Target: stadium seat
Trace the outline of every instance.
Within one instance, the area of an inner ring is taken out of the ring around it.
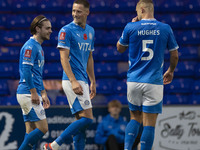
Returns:
[[[105,45],[114,45],[115,46],[117,42],[121,36],[121,35],[123,31],[121,30],[112,30],[108,32],[104,35],[103,42]]]
[[[200,14],[190,14],[188,15],[184,15],[183,19],[181,20],[181,24],[184,29],[187,29],[185,28],[189,29],[193,29],[197,28],[197,30],[199,26],[198,25],[200,24],[200,20],[199,17],[200,19]]]
[[[114,87],[113,86],[114,90],[114,93],[125,94],[127,93],[127,88],[126,79],[122,79],[124,80],[117,80]]]
[[[0,47],[0,60],[3,61],[11,62],[11,61],[15,62],[19,60],[19,55],[21,47]]]
[[[10,6],[12,11],[15,12],[36,12],[38,5],[37,6],[37,1],[33,1],[21,0],[12,0]]]
[[[110,5],[112,12],[116,13],[117,12],[134,12],[136,4],[136,1],[130,0],[114,0],[116,1],[112,1],[111,0]]]
[[[1,97],[1,98],[0,102],[1,100],[1,105],[7,105],[5,106],[15,105],[19,105],[19,104],[17,100],[16,96],[5,96]]]
[[[125,94],[120,94],[116,95],[112,95],[108,97],[108,103],[113,100],[119,100],[122,104],[123,105],[127,105],[128,104],[127,95]]]
[[[9,95],[9,90],[7,80],[1,79],[0,80],[0,93],[1,97],[3,95]]]
[[[7,21],[6,17],[7,19],[7,15],[5,14],[0,14],[0,20],[1,24],[0,25],[0,29],[2,29],[6,28]]]
[[[115,63],[106,63],[103,62],[99,63],[95,63],[94,68],[96,78],[97,77],[115,77],[117,74],[117,64]]]
[[[167,86],[166,84],[164,89],[165,93],[179,93],[188,94],[192,92],[192,88],[193,82],[194,82],[192,78],[174,78],[172,82],[169,84]]]
[[[200,40],[200,30],[188,30],[180,32],[178,36],[176,36],[178,41],[178,42],[186,44],[198,44]]]
[[[8,2],[8,0],[1,0],[0,3],[0,12],[8,12],[8,14],[11,10],[10,6]]]
[[[68,24],[73,21],[73,19],[71,13],[69,14],[59,15],[57,21],[56,22],[56,26],[58,30],[59,30],[64,26]]]
[[[101,45],[101,46],[105,45],[104,40],[104,39],[106,35],[106,31],[105,30],[101,30],[97,29],[99,30],[95,30],[95,45]]]
[[[184,8],[188,10],[188,12],[199,12],[200,10],[199,9],[200,5],[200,1],[198,0],[186,0],[188,1],[184,1],[185,6],[187,6]]]
[[[180,62],[178,63],[176,68],[175,71],[174,75],[177,77],[193,77],[195,72],[195,70],[196,62],[190,61],[183,61],[185,62]]]
[[[112,94],[113,92],[113,84],[117,82],[116,81],[115,79],[110,79],[106,78],[108,79],[97,79],[96,82],[96,86],[97,94]]]
[[[0,63],[0,78],[7,78],[5,79],[15,78],[15,71],[14,64],[12,63]]]
[[[199,59],[198,52],[198,51],[200,48],[200,47],[194,46],[188,46],[186,47],[182,47],[180,48],[182,49],[178,50],[179,56],[181,59],[181,60],[185,59],[186,60],[193,60],[191,61],[198,60]]]
[[[92,14],[88,16],[88,18],[87,23],[91,26],[96,29],[97,28],[106,28],[106,22],[107,20],[104,14]]]
[[[45,59],[45,62],[60,62],[60,57],[59,50],[55,47],[43,47]]]
[[[165,100],[165,104],[170,105],[178,105],[183,104],[181,105],[188,104],[189,104],[189,95],[183,95],[175,94],[173,95],[166,95],[168,96],[164,98],[167,98]]]
[[[199,62],[196,66],[195,71],[195,78],[199,79],[200,77],[200,64]]]
[[[24,30],[14,30],[10,31],[5,31],[1,33],[0,38],[0,43],[4,44],[2,45],[16,46],[20,46],[26,42],[30,37],[31,36],[30,31]]]
[[[59,63],[45,63],[44,67],[44,71],[43,75],[44,73],[44,78],[47,79],[62,79],[63,70],[61,64]]]
[[[194,83],[192,88],[192,92],[195,94],[200,94],[200,80],[194,80]]]
[[[56,101],[56,105],[68,105],[68,102],[66,96],[57,96]]]
[[[184,6],[185,6],[184,2],[186,1],[180,1],[166,0],[168,1],[164,0],[160,0],[158,1],[154,1],[155,11],[156,12],[162,12],[166,13],[173,12],[183,12],[184,10]]]
[[[200,103],[200,94],[192,94],[190,98],[190,102],[189,100],[190,104],[198,105],[197,104],[199,105]]]
[[[106,12],[110,10],[109,8],[108,1],[104,0],[94,0],[96,1],[92,0],[89,0],[90,6],[90,11],[92,12],[96,12],[94,13],[99,12]]]

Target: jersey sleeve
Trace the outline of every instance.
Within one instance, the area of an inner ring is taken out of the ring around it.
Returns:
[[[33,48],[35,47],[31,45],[28,45],[24,47],[22,51],[22,65],[24,65],[25,64],[34,66],[34,60],[36,59],[37,55],[37,50]]]
[[[128,24],[127,24],[124,29],[122,33],[122,35],[119,40],[120,45],[127,46],[129,45],[129,35]]]
[[[57,48],[63,48],[71,50],[70,49],[70,45],[71,37],[71,33],[69,29],[67,28],[63,28],[59,31],[58,38],[58,43]]]
[[[167,43],[167,47],[169,51],[172,51],[178,49],[179,47],[177,43],[174,35],[172,30],[170,26],[169,27],[169,34]]]

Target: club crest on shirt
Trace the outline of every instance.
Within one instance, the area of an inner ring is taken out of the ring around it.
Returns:
[[[26,48],[24,57],[28,57],[29,59],[31,56],[32,50],[27,49]]]
[[[84,34],[84,40],[87,40],[87,34]]]
[[[65,40],[66,32],[61,32],[60,35],[59,39],[61,40]]]
[[[89,33],[89,38],[91,41],[93,37],[92,34],[93,33]]]

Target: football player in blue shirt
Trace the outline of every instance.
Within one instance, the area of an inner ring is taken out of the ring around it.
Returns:
[[[134,18],[131,23],[127,24],[117,44],[117,50],[122,53],[129,47],[129,69],[127,75],[127,95],[131,118],[131,120],[128,124],[125,133],[125,150],[130,150],[134,141],[137,136],[141,121],[143,125],[144,126],[141,138],[141,150],[151,150],[153,144],[154,138],[155,126],[158,113],[162,113],[163,84],[168,84],[172,81],[174,73],[175,68],[178,62],[178,46],[174,36],[172,30],[169,25],[162,23],[158,21],[154,18],[154,6],[152,0],[140,0],[137,4],[136,9],[137,13],[137,17]],[[170,51],[170,65],[167,71],[163,74],[164,52],[166,48]]]
[[[57,150],[65,141],[73,136],[73,142],[76,150],[84,150],[85,144],[85,130],[92,122],[93,117],[91,99],[93,99],[96,94],[96,83],[94,73],[94,64],[93,60],[92,51],[94,51],[94,29],[86,23],[87,17],[89,14],[89,4],[87,0],[75,0],[73,4],[72,13],[73,18],[73,22],[69,23],[60,30],[58,38],[58,48],[60,52],[61,63],[64,71],[63,72],[62,85],[65,93],[67,97],[72,114],[74,114],[77,120],[68,126],[65,130],[56,140],[51,143],[44,145],[44,149],[52,150]],[[88,80],[88,76],[91,82],[89,89]],[[90,93],[88,92],[90,88]]]
[[[44,63],[44,52],[41,46],[44,40],[50,40],[50,34],[52,33],[50,21],[43,15],[38,15],[40,16],[35,17],[31,24],[31,33],[33,36],[25,43],[21,49],[20,53],[19,66],[20,78],[19,85],[17,91],[17,99],[22,109],[26,130],[26,134],[23,142],[19,148],[19,150],[31,150],[34,146],[38,140],[40,140],[43,136],[48,130],[48,126],[44,109],[49,108],[50,104],[48,97],[43,85],[42,75]],[[43,106],[42,104],[43,101]]]

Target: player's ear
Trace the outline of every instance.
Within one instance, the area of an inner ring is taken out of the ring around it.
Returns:
[[[36,27],[35,30],[36,28],[36,33],[40,31],[40,29],[37,25]]]

